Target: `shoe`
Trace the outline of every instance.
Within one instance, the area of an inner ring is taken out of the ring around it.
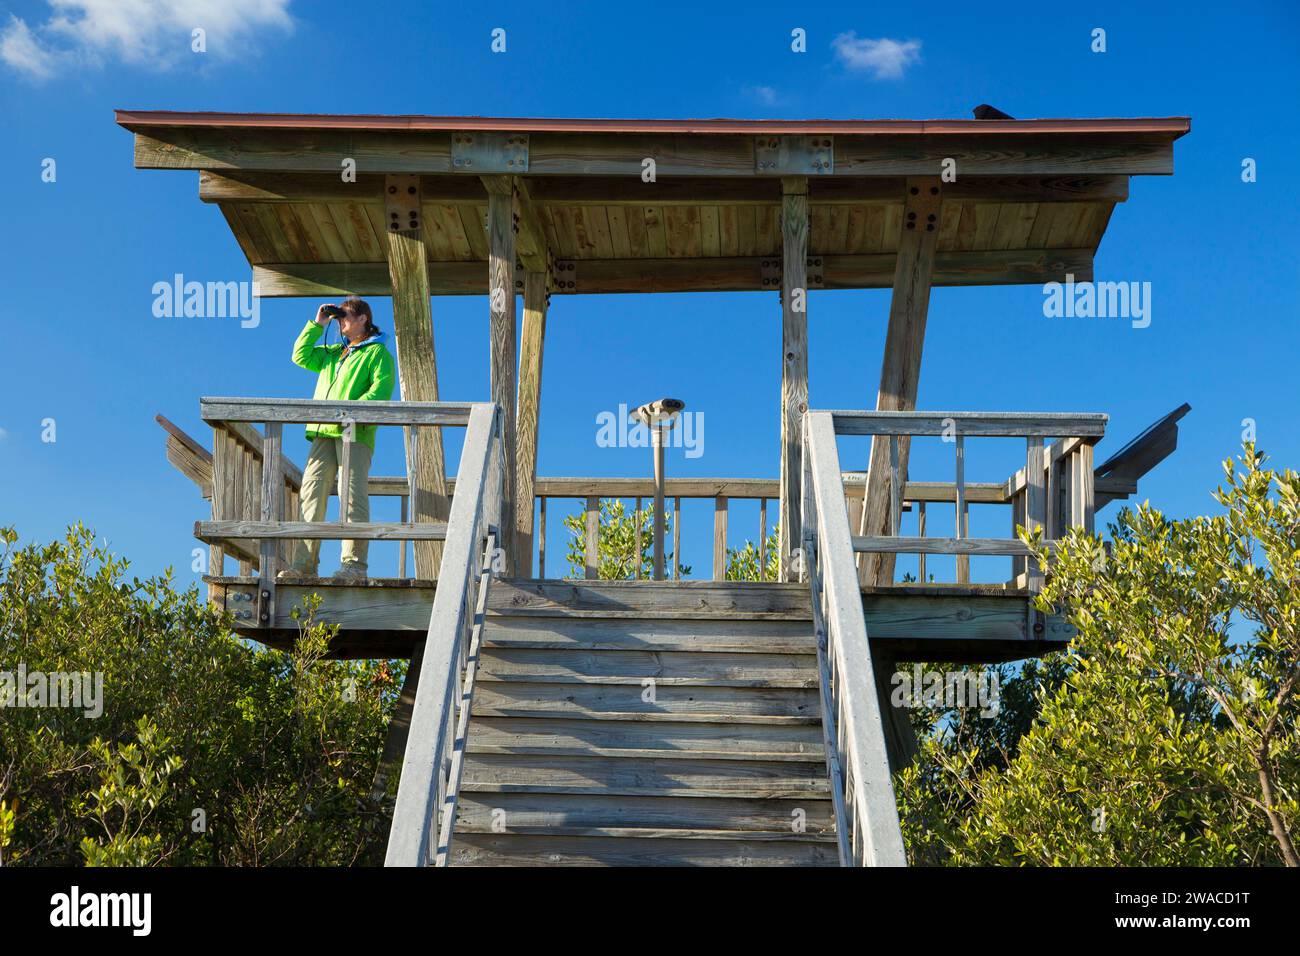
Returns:
[[[350,562],[342,565],[331,577],[335,580],[367,580],[367,571],[366,567],[355,562]]]
[[[288,582],[305,580],[316,576],[314,572],[310,572],[295,568],[287,568],[278,572],[276,576],[277,582]]]

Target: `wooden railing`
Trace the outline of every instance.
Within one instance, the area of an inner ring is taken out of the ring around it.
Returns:
[[[496,405],[472,405],[452,503],[411,717],[386,857],[387,866],[446,866],[449,858],[489,582],[504,558],[498,547],[502,515],[505,460]]]
[[[959,583],[968,583],[969,573],[960,560],[974,554],[1006,555],[1030,564],[1022,575],[1031,591],[1041,587],[1043,571],[1031,562],[1029,548],[1012,533],[1007,539],[970,538],[966,516],[972,488],[965,480],[964,439],[971,436],[1021,437],[1026,440],[1025,468],[1012,475],[1005,485],[977,485],[979,501],[1012,505],[1014,522],[1030,528],[1045,527],[1050,540],[1068,523],[1091,527],[1093,495],[1092,444],[1104,434],[1104,415],[938,412],[873,412],[809,411],[803,418],[802,547],[793,564],[809,584],[818,654],[824,741],[843,865],[906,865],[892,784],[873,662],[865,623],[856,554],[953,554],[959,556]],[[888,526],[886,535],[854,535],[848,516],[856,496],[846,492],[837,443],[838,435],[868,435],[889,441]],[[919,435],[951,438],[955,455],[955,480],[951,486],[905,482],[899,442]],[[956,509],[955,535],[946,539],[924,535],[924,505],[934,500],[951,501]],[[899,533],[904,499],[909,495],[918,507],[919,536],[904,537]],[[1045,437],[1059,437],[1053,445],[1044,448]]]
[[[828,411],[835,435],[867,435],[888,440],[888,522],[884,535],[853,535],[853,550],[860,554],[918,553],[918,582],[927,581],[926,554],[956,555],[957,584],[970,584],[969,558],[973,555],[1010,556],[1013,562],[1009,585],[1039,590],[1043,582],[1042,570],[1030,557],[1029,548],[1015,535],[1018,526],[1031,530],[1041,528],[1049,550],[1071,524],[1092,531],[1094,519],[1093,445],[1104,435],[1107,418],[1104,414],[1069,413]],[[918,535],[904,537],[900,532],[903,503],[915,483],[905,481],[900,464],[900,444],[918,436],[938,436],[953,445],[955,478],[950,497],[933,497],[928,500],[951,500],[955,509],[955,534],[950,537],[926,536],[926,497],[916,498]],[[1012,437],[1026,440],[1025,465],[1003,484],[970,486],[965,480],[965,439],[969,437]],[[974,501],[1011,506],[1010,532],[1006,538],[975,538],[969,536],[969,505]],[[1044,446],[1045,437],[1059,439],[1049,446]]]
[[[809,412],[804,415],[801,496],[802,553],[794,563],[809,583],[819,666],[823,733],[842,865],[904,866],[906,859],[891,780],[881,715],[848,521],[833,421],[829,412]]]
[[[304,539],[442,541],[448,532],[446,522],[399,522],[348,522],[347,482],[339,484],[339,520],[332,522],[305,522],[288,519],[297,515],[302,473],[284,458],[282,437],[284,424],[338,423],[343,431],[341,473],[347,474],[355,425],[403,425],[414,431],[421,426],[467,426],[475,405],[464,403],[422,403],[391,401],[326,401],[268,398],[203,398],[200,402],[202,419],[215,428],[211,468],[212,519],[195,523],[195,535],[212,547],[210,567],[220,575],[226,552],[238,558],[246,575],[255,563],[260,571],[257,624],[269,624],[277,619],[274,610],[277,570],[292,560]],[[403,496],[415,501],[421,492],[412,473],[403,490]],[[263,433],[253,426],[263,422]]]
[[[536,545],[538,578],[546,577],[546,535],[548,502],[557,499],[574,499],[581,502],[584,515],[584,576],[594,580],[598,575],[598,539],[601,501],[612,499],[631,501],[634,532],[634,555],[651,545],[652,528],[642,535],[643,515],[653,512],[654,483],[652,478],[609,478],[545,477],[535,480],[535,497],[538,501]],[[768,502],[778,497],[779,486],[776,480],[717,478],[670,478],[665,480],[665,519],[671,530],[671,570],[665,574],[673,580],[680,579],[680,533],[681,503],[683,499],[713,500],[712,580],[724,580],[727,566],[727,541],[731,499],[758,500],[759,510],[757,549],[760,569],[767,564]],[[642,577],[640,563],[634,561],[634,577]]]

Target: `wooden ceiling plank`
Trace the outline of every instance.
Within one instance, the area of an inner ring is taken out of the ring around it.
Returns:
[[[668,252],[666,230],[661,207],[646,206],[643,215],[647,241],[647,251],[652,258],[668,258]]]
[[[246,259],[251,263],[262,261],[260,251],[252,237],[243,224],[236,205],[231,203],[221,203],[219,208]]]
[[[349,257],[327,205],[320,203],[314,203],[303,206],[311,216],[321,243],[323,258],[327,261],[338,263],[347,261]]]
[[[627,223],[627,207],[614,205],[606,208],[613,257],[622,259],[631,258],[632,254]]]
[[[439,231],[449,245],[451,252],[450,258],[466,261],[474,258],[472,249],[457,208],[447,204],[428,204],[424,206],[426,218],[436,223]]]

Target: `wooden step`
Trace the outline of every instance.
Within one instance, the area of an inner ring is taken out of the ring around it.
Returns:
[[[452,864],[461,866],[838,866],[838,855],[834,842],[763,839],[737,839],[731,834],[685,838],[630,839],[625,836],[558,836],[467,833],[456,837],[451,850]]]
[[[820,724],[819,691],[812,687],[782,688],[764,687],[656,686],[653,702],[646,700],[642,687],[627,685],[487,680],[477,684],[473,704],[474,721],[481,716],[565,716],[597,720],[694,721],[743,720],[749,723],[785,723]]]
[[[636,796],[744,797],[770,799],[830,799],[824,758],[808,762],[784,761],[598,757],[469,753],[465,760],[462,792],[510,792],[614,794]]]
[[[613,617],[629,619],[688,619],[719,618],[737,621],[772,620],[812,620],[807,584],[722,581],[613,581],[501,579],[494,581],[488,597],[488,614],[582,617]]]
[[[805,621],[663,620],[543,617],[493,617],[485,630],[484,645],[491,648],[531,648],[792,654],[816,655],[815,637],[810,623]]]
[[[791,833],[800,825],[807,834],[834,839],[833,809],[830,801],[822,799],[768,799],[665,797],[521,792],[463,792],[458,802],[456,832],[491,832],[504,826],[506,832],[567,828],[630,829],[708,831]]]
[[[709,587],[676,593],[676,606],[652,615],[639,607],[655,601],[657,588],[553,585],[507,589],[485,621],[451,855],[453,865],[836,865],[838,858],[819,711],[817,658],[811,627],[797,606],[801,595],[789,589],[724,591]],[[763,607],[770,618],[753,619],[754,608],[726,608],[727,600]]]
[[[824,751],[821,729],[814,725],[746,724],[711,722],[661,722],[573,719],[478,717],[473,721],[467,747],[473,753],[547,754],[556,756],[663,757],[698,759],[821,760]]]
[[[673,685],[812,688],[817,686],[817,668],[815,655],[742,653],[650,652],[646,651],[524,648],[490,648],[481,652],[478,679],[482,681],[574,682],[640,685],[649,678],[659,686]]]

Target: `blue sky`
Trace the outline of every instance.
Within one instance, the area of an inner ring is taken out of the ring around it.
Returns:
[[[937,289],[932,297],[919,407],[1108,412],[1112,420],[1101,458],[1183,400],[1191,403],[1177,454],[1143,482],[1140,493],[1174,516],[1209,512],[1222,458],[1237,450],[1246,417],[1279,467],[1300,462],[1297,396],[1298,196],[1291,167],[1298,155],[1294,98],[1300,86],[1300,18],[1292,4],[1094,4],[1086,14],[1037,4],[985,14],[964,8],[750,3],[727,12],[703,5],[473,5],[306,3],[192,2],[204,16],[180,20],[149,0],[136,0],[86,20],[84,2],[61,3],[62,23],[44,1],[0,5],[0,99],[9,147],[0,152],[5,218],[4,293],[12,328],[6,399],[0,409],[0,524],[16,524],[24,540],[48,540],[81,519],[145,574],[172,565],[189,582],[192,521],[204,515],[195,488],[165,462],[157,411],[211,444],[197,413],[200,394],[310,396],[312,377],[288,362],[290,344],[315,302],[270,299],[255,330],[228,319],[154,318],[152,285],[178,272],[199,281],[247,279],[249,270],[218,210],[197,200],[197,174],[133,170],[131,136],[113,123],[113,108],[205,110],[629,117],[952,118],[986,101],[1018,117],[1192,116],[1192,132],[1175,145],[1175,176],[1134,178],[1129,201],[1117,207],[1095,263],[1098,278],[1152,283],[1152,325],[1139,330],[1120,320],[1044,319],[1040,287]],[[694,460],[670,452],[670,475],[775,476],[777,463],[780,313],[775,294],[554,297],[546,339],[539,471],[545,475],[641,475],[649,470],[648,451],[595,446],[598,412],[672,394],[706,415],[706,454]],[[813,292],[809,304],[812,407],[858,408],[874,405],[889,292]],[[483,296],[433,300],[441,395],[458,401],[487,399],[487,302]],[[1001,480],[1023,452],[996,444],[970,453],[969,480]],[[684,559],[705,571],[709,522],[703,507],[686,513]],[[837,55],[836,37],[895,41],[864,64]],[[936,453],[915,458],[914,478],[949,479],[951,463]],[[375,473],[400,470],[400,441],[381,435]],[[732,543],[755,535],[756,511],[733,511]],[[550,573],[564,550],[558,514],[551,514]],[[866,446],[843,442],[843,467],[865,467]],[[190,29],[207,24],[208,53],[190,53]],[[790,31],[807,30],[807,53],[790,52]],[[1258,182],[1240,181],[1244,157],[1258,161]],[[1093,28],[1106,29],[1107,52],[1090,52]],[[491,30],[506,29],[507,52],[491,52]],[[375,299],[378,324],[391,329],[389,301]],[[44,158],[57,160],[57,182],[41,182]],[[55,419],[57,441],[42,442],[42,420]],[[301,464],[307,445],[295,437],[287,448]],[[325,545],[325,569],[337,558],[337,545]],[[986,530],[1004,532],[1003,511]]]

